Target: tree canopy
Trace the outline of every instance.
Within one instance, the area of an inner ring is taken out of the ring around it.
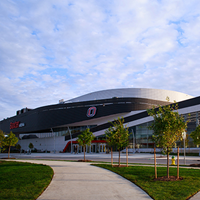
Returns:
[[[31,149],[35,148],[34,147],[34,146],[31,142],[29,145],[30,150]]]
[[[124,120],[123,118],[119,118],[116,120],[113,121],[115,122],[109,122],[113,125],[112,126],[108,128],[109,129],[105,131],[107,139],[107,141],[109,145],[114,147],[118,150],[120,150],[125,147],[128,146],[129,142],[128,140],[129,136],[129,132],[127,126],[124,126]]]
[[[95,137],[92,132],[91,133],[89,128],[88,128],[81,133],[83,134],[78,135],[78,137],[77,141],[80,146],[83,146],[84,150],[84,162],[85,160],[85,149],[86,145],[90,145],[91,143],[91,142]]]
[[[179,115],[178,110],[178,104],[172,104],[174,105],[159,106],[158,108],[154,108],[150,110],[147,110],[148,114],[154,118],[154,120],[150,126],[148,128],[154,131],[152,138],[155,143],[157,147],[162,147],[163,149],[167,154],[167,177],[169,177],[169,154],[172,150],[172,149],[175,145],[176,142],[182,139],[182,133],[186,130],[187,126],[187,122],[185,122],[183,117]]]
[[[1,129],[0,131],[0,148],[4,147],[3,146],[3,142],[5,138],[5,134]]]
[[[168,105],[161,107],[160,105],[158,109],[155,108],[155,107],[151,110],[147,110],[148,114],[154,118],[154,120],[150,126],[148,127],[154,132],[152,138],[155,143],[157,147],[162,147],[163,149],[166,153],[171,152],[172,148],[173,147],[174,147],[176,142],[182,139],[182,134],[185,130],[187,127],[187,122],[185,122],[183,117],[179,115],[178,111],[178,107],[177,103],[172,105]]]
[[[109,129],[105,131],[107,139],[108,145],[115,148],[119,151],[119,166],[120,164],[120,150],[123,148],[128,146],[129,142],[129,132],[127,126],[124,126],[124,120],[123,118],[119,118],[116,120],[115,118],[114,122],[110,122],[112,126],[108,128]]]
[[[16,135],[12,133],[12,131],[8,134],[7,138],[6,136],[3,142],[3,146],[5,146],[9,148],[8,153],[8,157],[9,159],[10,152],[10,148],[11,146],[15,146],[17,144],[18,140],[19,139],[15,136]]]
[[[77,140],[78,144],[84,147],[87,145],[90,145],[91,142],[94,138],[95,137],[92,132],[91,133],[89,128],[88,128],[81,133],[83,134],[78,135],[78,139]]]
[[[198,125],[195,130],[196,131],[193,131],[190,135],[191,139],[192,138],[195,145],[200,145],[200,125]]]

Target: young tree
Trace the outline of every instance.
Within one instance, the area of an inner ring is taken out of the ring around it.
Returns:
[[[29,145],[29,150],[30,148],[29,152],[31,155],[31,151],[34,147],[34,146],[31,142]]]
[[[78,137],[77,141],[80,146],[83,146],[84,150],[84,161],[86,161],[85,158],[85,151],[86,145],[90,145],[92,140],[95,138],[95,137],[92,132],[91,133],[89,128],[88,128],[81,133],[83,134],[78,135]]]
[[[109,127],[105,132],[107,140],[106,138],[106,140],[108,144],[108,145],[111,149],[111,164],[113,167],[113,148],[115,145],[115,138],[114,140],[115,136],[114,138],[115,134],[115,131],[113,127]]]
[[[5,137],[5,133],[1,130],[0,131],[0,148],[3,147],[3,141]]]
[[[6,136],[3,142],[4,146],[8,147],[8,159],[10,155],[10,148],[11,146],[15,146],[18,141],[18,138],[15,136],[16,135],[12,133],[12,131],[8,134],[7,138]]]
[[[200,125],[198,125],[194,131],[190,134],[191,139],[192,138],[195,145],[200,145]],[[200,156],[200,151],[199,154]]]
[[[0,151],[1,153],[1,149],[3,146],[3,142],[5,138],[5,135],[3,131],[1,129],[0,131]]]
[[[119,152],[119,167],[120,165],[120,150],[123,148],[128,146],[129,142],[128,140],[129,136],[129,132],[127,127],[123,125],[124,121],[124,119],[123,118],[119,118],[116,120],[113,121],[115,122],[111,122],[112,126],[112,127],[109,128],[107,132],[107,136],[111,142],[112,145],[116,147]]]
[[[157,147],[162,147],[163,149],[167,155],[167,178],[169,178],[169,154],[172,150],[172,147],[176,145],[174,144],[178,141],[181,140],[182,136],[182,132],[184,132],[187,127],[187,122],[185,122],[183,117],[179,115],[178,110],[178,104],[174,104],[172,105],[168,105],[161,107],[160,105],[156,110],[155,106],[152,110],[147,110],[148,114],[154,118],[152,125],[148,127],[154,131],[153,136],[153,138],[152,138],[155,143]]]
[[[16,150],[17,148],[20,152],[21,154],[21,146],[22,145],[18,144],[16,146]]]
[[[192,138],[195,145],[200,145],[200,125],[198,125],[194,131],[190,134],[191,139]]]
[[[35,146],[31,143],[29,144],[29,148],[32,150],[34,147]]]

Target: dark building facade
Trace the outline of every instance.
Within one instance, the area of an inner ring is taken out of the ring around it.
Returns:
[[[92,132],[96,135],[96,139],[92,143],[91,147],[88,147],[88,152],[105,152],[106,148],[105,139],[104,135],[105,131],[110,125],[109,121],[113,121],[113,120],[123,116],[127,124],[131,133],[130,142],[130,148],[149,148],[154,146],[151,140],[152,131],[148,130],[148,126],[153,119],[147,115],[146,109],[152,108],[152,106],[165,105],[170,103],[174,100],[179,101],[179,109],[185,114],[190,113],[191,107],[199,106],[200,101],[199,97],[195,98],[185,94],[171,91],[151,89],[129,88],[127,89],[117,89],[101,91],[92,93],[66,101],[62,101],[58,104],[45,106],[34,109],[25,108],[17,111],[16,116],[0,121],[0,129],[7,133],[12,132],[19,136],[20,140],[19,142],[23,149],[27,149],[30,142],[34,144],[35,148],[42,150],[70,151],[77,148],[81,152],[82,150],[75,141],[78,134],[87,128],[90,128]],[[193,130],[196,126],[196,122],[198,118],[198,109],[194,111],[195,113],[195,123],[191,121],[190,124],[189,129]],[[171,102],[164,100],[167,96],[171,98]]]

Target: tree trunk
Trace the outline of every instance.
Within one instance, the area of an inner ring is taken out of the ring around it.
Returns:
[[[155,179],[157,179],[157,173],[156,160],[156,148],[154,148],[154,159],[155,173]]]
[[[167,178],[169,178],[169,152],[167,147]]]
[[[10,158],[10,145],[9,147],[8,154],[8,158]]]
[[[177,179],[179,179],[179,148],[178,146],[177,153]]]
[[[126,147],[126,165],[128,168],[128,147]]]
[[[119,168],[120,166],[120,149],[119,151]]]
[[[85,160],[85,145],[84,147],[84,162]]]
[[[113,155],[112,146],[111,148],[111,164],[113,168]]]

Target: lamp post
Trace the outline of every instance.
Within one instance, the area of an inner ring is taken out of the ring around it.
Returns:
[[[199,125],[198,113],[196,113],[196,127],[200,126]],[[199,157],[200,155],[200,149],[199,151]],[[199,139],[199,137],[196,138]]]
[[[71,145],[71,153],[73,153],[72,150],[72,138],[71,131],[68,126],[69,135],[70,133]]]
[[[54,133],[54,153],[56,152],[55,147],[55,134],[53,131],[53,129],[51,127],[52,134]]]
[[[185,141],[186,137],[186,133],[185,130],[182,134],[182,137],[184,141],[184,165],[186,165],[185,151]]]

